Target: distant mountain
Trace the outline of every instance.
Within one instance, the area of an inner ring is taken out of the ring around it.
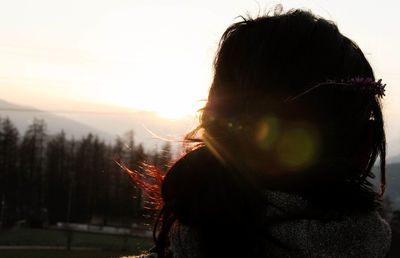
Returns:
[[[389,198],[392,202],[393,207],[396,209],[400,210],[400,163],[389,163],[386,167],[386,189],[385,196],[389,197]],[[380,167],[376,166],[373,169],[374,173],[376,176],[374,183],[375,186],[378,187],[380,182],[380,177],[379,168]]]
[[[83,123],[102,130],[116,137],[118,135],[122,136],[125,133],[130,130],[134,131],[136,143],[143,143],[147,149],[152,150],[157,147],[160,148],[168,140],[176,149],[180,147],[183,136],[193,129],[196,124],[194,116],[189,116],[179,119],[169,119],[162,117],[155,112],[141,110],[137,110],[127,107],[122,107],[111,105],[92,103],[83,103],[77,102],[70,105],[88,112],[67,112],[58,114],[78,122]]]
[[[395,155],[397,156],[393,156],[389,158],[387,163],[400,163],[400,155]]]
[[[388,117],[385,122],[385,129],[387,145],[388,163],[399,163],[400,161],[400,117],[398,116],[393,115],[389,117]]]
[[[57,115],[47,112],[42,111],[38,109],[32,107],[17,105],[0,99],[0,117],[3,118],[9,117],[10,119],[17,128],[22,135],[26,131],[28,127],[32,122],[34,118],[40,119],[44,120],[47,126],[47,130],[48,134],[55,134],[61,132],[63,129],[68,137],[80,138],[88,133],[92,133],[97,135],[101,138],[107,141],[111,141],[113,138],[112,134],[110,134],[100,129]]]
[[[0,99],[0,117],[9,117],[22,134],[26,130],[34,118],[44,119],[47,125],[49,134],[55,134],[63,129],[68,136],[73,136],[79,138],[90,133],[96,134],[107,142],[111,142],[115,140],[117,136],[121,136],[130,130],[134,130],[135,139],[136,143],[143,143],[145,148],[149,150],[156,148],[160,148],[167,141],[171,142],[174,149],[177,150],[181,147],[181,141],[184,135],[194,128],[195,123],[193,117],[188,117],[176,120],[163,118],[154,112],[145,111],[122,107],[92,103],[83,103],[77,102],[71,103],[69,110],[59,111],[55,113],[42,111],[37,108],[13,104]]]
[[[386,170],[386,176],[387,188],[386,193],[389,197],[393,203],[393,205],[396,209],[400,209],[400,163],[391,163],[393,164],[388,164]]]

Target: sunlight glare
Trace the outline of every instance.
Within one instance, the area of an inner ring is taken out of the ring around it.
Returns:
[[[180,119],[188,115],[195,115],[197,110],[204,106],[204,102],[198,101],[206,98],[211,78],[212,71],[211,67],[214,50],[210,53],[205,47],[202,52],[200,46],[207,45],[207,33],[204,29],[195,29],[187,26],[168,12],[159,11],[156,16],[166,20],[174,26],[161,27],[158,21],[149,20],[148,27],[141,26],[141,21],[145,20],[151,8],[145,7],[139,10],[120,11],[110,14],[101,21],[89,37],[88,41],[98,38],[106,32],[108,36],[106,41],[93,40],[90,45],[94,55],[100,59],[110,61],[103,66],[104,71],[101,75],[104,85],[112,85],[112,90],[101,97],[105,102],[140,110],[152,111],[167,119]],[[173,7],[170,12],[178,12]],[[133,11],[138,15],[132,15]]]

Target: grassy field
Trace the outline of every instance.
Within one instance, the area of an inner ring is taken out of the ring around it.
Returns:
[[[102,258],[119,257],[117,258],[124,257],[130,257],[135,254],[131,252],[102,251],[72,251],[50,250],[10,250],[4,251],[0,251],[0,257],[7,258],[93,258]]]
[[[0,246],[20,246],[26,250],[0,250],[0,257],[85,257],[117,257],[133,255],[141,253],[145,250],[148,250],[152,245],[152,240],[148,238],[144,238],[129,236],[121,236],[89,233],[77,232],[73,232],[71,246],[73,251],[55,250],[31,250],[25,246],[33,246],[47,248],[56,247],[63,249],[67,244],[67,232],[59,230],[22,228],[15,230],[0,230]],[[75,250],[80,248],[91,248],[97,250]]]

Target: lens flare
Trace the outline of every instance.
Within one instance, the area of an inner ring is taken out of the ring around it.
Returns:
[[[318,133],[313,129],[303,125],[298,125],[283,133],[281,138],[277,146],[277,155],[281,165],[289,170],[298,170],[303,169],[311,165],[315,159],[318,153],[319,140]]]
[[[258,146],[260,148],[264,150],[268,150],[269,149],[275,144],[278,139],[279,133],[279,125],[278,120],[275,116],[270,116],[265,118],[260,121],[256,130],[255,139]]]

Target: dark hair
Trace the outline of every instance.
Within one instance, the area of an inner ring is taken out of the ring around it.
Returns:
[[[299,194],[318,205],[327,209],[340,210],[375,210],[379,205],[379,196],[367,179],[374,176],[371,169],[380,154],[381,178],[381,196],[385,187],[385,135],[379,96],[348,90],[339,83],[357,77],[375,79],[372,69],[359,47],[352,41],[340,33],[336,25],[307,11],[293,10],[286,13],[252,19],[248,18],[229,27],[222,36],[214,64],[215,72],[207,103],[202,111],[199,127],[187,135],[187,141],[201,141],[200,147],[188,153],[174,164],[168,172],[162,184],[163,207],[155,225],[155,240],[159,257],[168,256],[168,237],[175,221],[197,229],[202,237],[201,245],[207,257],[223,254],[230,257],[243,255],[255,257],[263,252],[262,240],[265,236],[265,229],[271,221],[265,221],[265,189],[274,189]]]

